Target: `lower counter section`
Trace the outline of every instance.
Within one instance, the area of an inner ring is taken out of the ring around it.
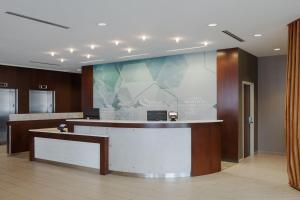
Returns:
[[[83,135],[65,132],[61,133],[55,128],[50,129],[41,129],[29,130],[30,146],[30,161],[39,160],[50,161],[54,163],[65,163],[63,164],[78,166],[91,168],[99,170],[100,174],[105,175],[109,173],[109,158],[108,160],[109,152],[109,138],[106,136]]]
[[[74,165],[91,168],[98,169],[100,170],[100,143],[93,143],[73,141],[64,140],[47,138],[35,137],[34,140],[34,144],[35,150],[34,155],[35,159],[39,159],[63,163]]]
[[[99,134],[108,136],[110,141],[109,148],[109,167],[110,171],[134,174],[141,176],[152,177],[177,177],[190,176],[191,172],[191,128],[180,128],[176,129],[170,128],[110,128],[100,127],[78,126],[74,126],[74,133],[85,133],[95,135]]]

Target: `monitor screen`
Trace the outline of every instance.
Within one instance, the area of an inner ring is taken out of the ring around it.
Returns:
[[[99,108],[88,108],[83,110],[85,111],[83,112],[85,120],[86,119],[100,119],[100,113]]]
[[[167,121],[167,111],[165,110],[158,110],[154,111],[147,111],[147,121]]]

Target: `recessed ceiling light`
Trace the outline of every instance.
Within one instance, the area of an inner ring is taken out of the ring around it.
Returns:
[[[117,46],[121,43],[120,42],[119,40],[116,40],[112,42]]]
[[[144,41],[146,41],[148,38],[148,36],[144,35],[143,34],[140,38]]]
[[[72,53],[76,50],[74,48],[70,48],[67,50],[71,53]]]
[[[103,22],[100,22],[96,25],[101,26],[106,26],[107,24]]]
[[[215,27],[219,24],[213,23],[207,25],[210,27]]]
[[[53,57],[58,53],[55,52],[49,52],[49,54]]]
[[[282,49],[278,48],[275,48],[274,51],[280,51]]]
[[[183,39],[180,37],[174,37],[173,40],[175,40],[176,43],[178,43]]]
[[[63,58],[61,58],[60,61],[62,63],[66,60]]]
[[[127,52],[130,54],[131,53],[133,49],[131,48],[127,48]]]
[[[254,37],[261,37],[263,35],[261,34],[254,34]]]
[[[208,42],[206,41],[204,41],[200,43],[203,44],[201,45],[208,46]]]
[[[93,44],[91,44],[90,47],[91,50],[93,50],[97,47],[99,47],[97,45]]]
[[[91,54],[87,54],[84,56],[88,59],[89,59],[93,56]]]

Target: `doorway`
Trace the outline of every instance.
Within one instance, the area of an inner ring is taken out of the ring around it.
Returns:
[[[254,83],[248,82],[242,82],[242,135],[243,157],[245,158],[249,156],[253,156],[254,154],[254,129],[255,125],[254,116]]]

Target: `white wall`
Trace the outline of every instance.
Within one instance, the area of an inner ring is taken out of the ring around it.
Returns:
[[[286,56],[273,56],[271,57],[265,57],[259,58],[258,63],[258,99],[258,140],[258,151],[268,153],[285,154],[284,124],[284,104],[285,82],[285,76]]]

